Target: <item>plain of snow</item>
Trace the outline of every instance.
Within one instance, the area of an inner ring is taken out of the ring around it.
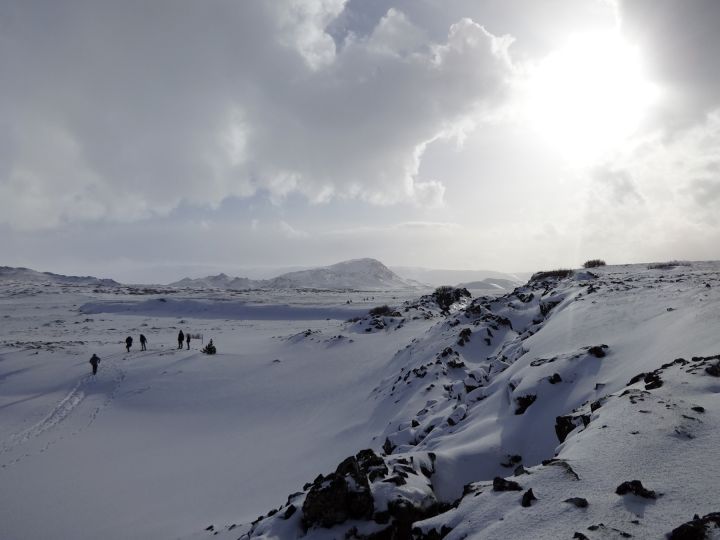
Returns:
[[[452,503],[469,483],[473,493],[462,498],[456,508],[418,525],[428,530],[445,524],[454,528],[447,538],[565,538],[580,530],[590,538],[614,538],[614,528],[641,538],[659,538],[697,513],[717,511],[718,472],[714,464],[720,442],[718,379],[672,367],[663,372],[664,385],[645,394],[642,385],[628,386],[629,379],[679,358],[720,355],[720,263],[695,263],[691,266],[652,271],[641,265],[601,268],[538,288],[526,287],[505,295],[456,306],[447,315],[416,302],[411,293],[270,292],[227,295],[153,291],[139,296],[138,291],[5,282],[0,288],[0,538],[211,538],[203,529],[213,523],[223,538],[237,538],[254,518],[283,503],[289,495],[364,447],[379,451],[386,438],[394,445],[393,456],[437,456],[436,471],[427,486],[412,485],[412,492]],[[514,474],[502,462],[517,454],[530,473],[514,478],[539,498],[530,508],[520,507],[518,492],[496,493],[487,487],[494,477]],[[175,348],[179,328],[214,339],[220,354],[206,357],[193,340],[190,351]],[[560,444],[554,431],[555,416],[587,413],[593,419]],[[615,495],[618,483],[636,478],[663,495],[652,502]],[[292,538],[298,536],[297,522],[266,519],[256,531],[258,537]],[[345,322],[384,302],[399,309],[399,317]],[[540,465],[553,456],[569,462],[581,480],[575,480],[562,467]],[[561,502],[572,495],[587,498],[591,506],[583,511]],[[345,533],[338,530],[311,529],[307,537],[335,538]],[[97,377],[91,377],[88,358],[95,351],[102,359]],[[537,396],[523,414],[516,414],[519,396]],[[599,359],[587,353],[588,347],[607,343],[607,355]],[[139,352],[138,334],[149,337],[148,352]],[[458,334],[469,328],[470,342],[458,346]],[[136,338],[132,352],[124,352],[125,335]],[[512,328],[497,324],[497,316],[510,320]],[[458,354],[444,357],[439,354],[449,346]],[[599,532],[586,529],[600,522],[607,528]],[[547,382],[556,373],[563,377],[559,385]],[[603,406],[591,412],[588,404],[601,400]]]

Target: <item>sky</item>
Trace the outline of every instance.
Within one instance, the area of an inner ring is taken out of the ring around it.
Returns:
[[[231,0],[82,1],[4,0],[0,12],[0,264],[142,282],[164,282],[222,271],[240,276],[285,267],[325,265],[351,258],[374,257],[388,265],[517,272],[578,265],[593,257],[617,264],[676,259],[720,259],[720,32],[720,1],[704,0]]]

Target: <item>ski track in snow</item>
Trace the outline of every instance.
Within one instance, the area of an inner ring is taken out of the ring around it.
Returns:
[[[37,453],[42,453],[68,436],[75,436],[92,425],[102,410],[109,406],[114,399],[125,376],[125,372],[117,365],[117,358],[123,354],[117,354],[106,357],[102,363],[111,374],[111,390],[100,404],[94,407],[88,416],[88,420],[71,431],[60,431],[56,434],[54,429],[69,418],[78,409],[87,396],[88,392],[96,382],[95,376],[91,374],[84,375],[76,384],[55,406],[42,420],[18,433],[10,435],[2,444],[0,448],[0,457],[13,454],[15,450],[28,444],[49,432],[55,436],[46,441],[38,450],[29,449],[5,462],[0,462],[0,468],[5,468],[15,464]]]

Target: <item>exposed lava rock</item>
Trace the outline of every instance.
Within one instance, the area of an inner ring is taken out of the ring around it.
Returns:
[[[529,507],[532,505],[532,501],[534,501],[538,500],[535,496],[533,492],[532,488],[530,488],[523,494],[521,502],[521,506],[524,507]]]
[[[514,481],[504,479],[500,477],[495,477],[493,480],[493,491],[503,492],[506,491],[522,491],[522,487],[518,483]]]
[[[327,528],[344,522],[349,519],[370,519],[374,509],[374,501],[369,487],[368,476],[380,477],[386,475],[388,470],[383,460],[370,449],[359,452],[356,456],[350,456],[337,466],[336,471],[324,477],[320,475],[312,485],[306,497],[302,507],[303,514],[302,523],[305,530],[315,526]]]
[[[518,397],[516,401],[518,405],[517,409],[515,410],[515,414],[518,415],[524,414],[528,407],[533,404],[536,400],[538,396],[531,394],[526,395]]]
[[[617,487],[615,492],[619,495],[633,494],[648,499],[656,499],[657,497],[655,491],[646,489],[639,480],[625,481]]]
[[[591,346],[588,350],[588,354],[589,354],[597,358],[601,358],[606,356],[606,352],[605,351],[608,347],[607,345],[603,344],[602,345],[596,346]]]
[[[571,504],[578,508],[587,508],[589,504],[587,500],[585,498],[577,497],[573,497],[565,500],[563,502]]]
[[[720,512],[716,512],[705,515],[701,518],[696,514],[692,520],[681,525],[672,531],[668,536],[668,540],[704,540],[709,537],[709,530],[714,529],[720,529]]]
[[[551,384],[556,384],[562,382],[562,380],[561,376],[557,373],[553,373],[553,375],[548,378],[548,380],[550,383]]]

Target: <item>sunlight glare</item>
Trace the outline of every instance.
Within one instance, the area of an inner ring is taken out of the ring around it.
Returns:
[[[531,123],[545,139],[571,161],[586,164],[619,147],[638,127],[649,107],[656,98],[656,89],[644,77],[641,60],[639,53],[614,35],[584,35],[571,38],[566,47],[548,56],[530,72],[528,92],[528,111]]]

